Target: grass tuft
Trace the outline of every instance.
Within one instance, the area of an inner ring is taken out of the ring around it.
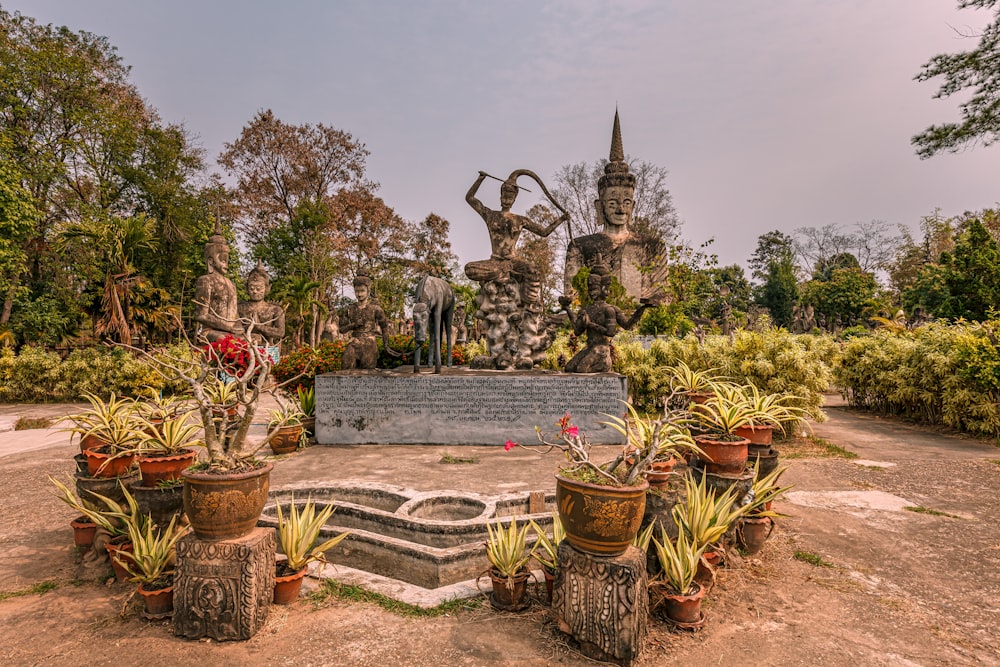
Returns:
[[[0,592],[0,601],[18,597],[36,594],[40,595],[59,587],[57,581],[41,581],[27,588],[15,591]]]
[[[911,512],[935,516],[939,516],[956,519],[960,519],[961,517],[938,510],[921,506],[905,506],[903,509]]]
[[[372,592],[357,586],[342,583],[332,579],[324,579],[319,588],[307,597],[317,607],[323,606],[332,600],[372,603],[390,612],[407,617],[434,617],[477,609],[482,605],[482,598],[458,599],[450,600],[432,608],[424,608],[395,600],[379,593]]]
[[[782,457],[786,459],[803,458],[835,458],[854,459],[858,458],[858,454],[833,443],[824,438],[813,435],[808,435],[793,441],[788,441],[781,447]]]
[[[479,463],[479,457],[471,456],[464,457],[451,455],[446,453],[442,457],[439,462],[445,464],[475,464]]]
[[[823,567],[828,568],[833,567],[832,563],[825,561],[820,555],[805,551],[795,551],[793,557],[797,560],[805,562],[817,567]]]
[[[15,423],[14,430],[16,431],[38,429],[46,429],[52,426],[53,420],[48,418],[25,417],[21,416]]]

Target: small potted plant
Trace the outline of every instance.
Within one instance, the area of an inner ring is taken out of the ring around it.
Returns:
[[[138,416],[142,418],[149,429],[154,430],[165,421],[176,418],[190,411],[176,396],[162,394],[164,393],[151,387],[147,387],[147,396],[143,401],[138,401],[136,407]]]
[[[494,588],[489,600],[493,607],[505,611],[520,611],[527,607],[528,602],[525,597],[530,572],[526,565],[533,557],[534,549],[527,550],[527,541],[528,522],[519,527],[515,516],[506,527],[487,523],[488,539],[486,543],[487,555],[490,565],[489,574]]]
[[[80,437],[80,445],[81,453],[89,449],[97,449],[108,443],[103,441],[101,435],[102,431],[120,422],[129,420],[134,414],[136,409],[135,401],[126,397],[118,398],[113,392],[107,402],[93,393],[84,393],[84,398],[90,403],[91,407],[81,412],[68,416],[75,426],[65,429]]]
[[[532,557],[541,565],[546,586],[547,600],[551,603],[555,577],[558,571],[558,547],[564,538],[565,534],[557,512],[553,512],[553,534],[550,539],[545,530],[532,520],[528,520],[537,537]]]
[[[292,494],[287,517],[283,514],[281,503],[276,503],[278,527],[278,540],[285,559],[276,563],[276,574],[273,601],[278,604],[288,604],[297,599],[309,563],[315,561],[326,563],[325,552],[333,548],[348,536],[349,532],[344,532],[315,546],[321,531],[335,510],[335,504],[327,504],[318,514],[311,498],[299,509]]]
[[[314,387],[306,387],[299,385],[296,390],[296,396],[298,403],[299,410],[303,414],[302,425],[307,438],[312,438],[315,434],[315,412],[316,404]]]
[[[713,395],[713,390],[716,383],[722,379],[714,374],[716,369],[707,369],[703,371],[693,371],[684,361],[678,361],[676,365],[663,369],[667,375],[669,385],[673,396],[682,396],[685,400],[684,408],[691,403],[698,404],[703,403]]]
[[[600,556],[620,555],[631,545],[642,521],[649,484],[644,478],[658,452],[658,447],[651,443],[642,449],[637,449],[627,441],[615,458],[604,463],[595,463],[590,457],[592,445],[582,431],[570,422],[570,416],[567,412],[557,423],[560,430],[552,440],[547,440],[538,427],[535,428],[540,445],[525,445],[509,440],[504,444],[507,451],[519,446],[545,453],[557,449],[564,453],[568,463],[560,468],[556,478],[556,501],[559,514],[568,541],[578,550]],[[595,511],[611,502],[618,510],[613,517],[595,515]]]
[[[268,440],[273,453],[277,455],[292,453],[298,448],[303,439],[304,431],[302,424],[303,413],[296,407],[289,405],[270,411],[270,418],[268,426],[269,433]]]
[[[202,440],[198,437],[201,429],[199,425],[189,422],[186,416],[177,416],[156,424],[146,421],[148,428],[143,430],[136,449],[138,466],[140,471],[142,487],[155,487],[161,482],[180,479],[180,473],[196,461],[198,453],[196,447],[204,446]]]
[[[87,474],[92,477],[117,477],[126,473],[131,467],[134,460],[133,448],[138,439],[137,427],[136,404],[134,400],[125,398],[119,399],[113,393],[107,402],[92,394],[85,394],[85,398],[90,402],[91,408],[70,417],[75,425],[65,430],[80,435],[82,456],[86,459]]]
[[[779,481],[782,474],[787,470],[787,466],[780,467],[764,475],[755,465],[755,475],[745,508],[745,515],[740,519],[737,534],[737,539],[740,546],[746,553],[752,555],[759,551],[773,530],[775,517],[783,516],[771,509],[771,502],[795,486],[780,486]]]
[[[752,426],[760,421],[760,414],[753,408],[747,404],[739,388],[732,385],[716,384],[712,396],[703,403],[691,405],[689,412],[702,429],[703,433],[693,438],[704,454],[705,469],[712,474],[741,474],[747,464],[749,440],[737,435],[737,429],[747,426]]]
[[[644,452],[654,452],[654,456],[644,474],[651,488],[664,488],[669,480],[669,476],[677,461],[677,454],[684,449],[694,452],[701,453],[685,424],[684,419],[675,411],[669,411],[661,418],[642,418],[632,405],[626,403],[628,414],[626,419],[606,414],[611,421],[603,422],[626,437],[627,443],[634,453],[627,461],[632,461]]]
[[[750,440],[750,453],[768,454],[773,440],[773,432],[775,428],[785,432],[804,422],[805,410],[786,403],[800,399],[792,393],[775,393],[769,394],[761,393],[755,385],[749,384],[741,388],[746,406],[757,414],[754,423],[739,427],[735,430],[735,434]]]
[[[163,531],[158,529],[147,515],[143,520],[126,522],[132,550],[116,552],[112,557],[127,573],[131,582],[138,583],[138,592],[144,602],[143,616],[148,619],[159,620],[171,616],[173,612],[173,569],[177,542],[191,530],[189,526],[178,527],[174,517]]]
[[[681,627],[692,628],[698,627],[703,621],[701,605],[705,595],[705,588],[695,580],[704,547],[699,548],[688,536],[684,530],[679,530],[676,541],[671,540],[665,529],[661,526],[659,540],[653,540],[661,572],[651,585],[661,596],[667,618],[673,623]]]

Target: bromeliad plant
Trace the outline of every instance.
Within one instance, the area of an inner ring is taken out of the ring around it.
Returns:
[[[173,570],[177,542],[190,531],[190,526],[176,527],[176,516],[172,518],[167,527],[160,531],[147,515],[142,521],[127,521],[128,536],[133,546],[131,551],[116,551],[114,557],[130,576],[130,581],[141,584],[149,590],[168,587],[172,582]]]
[[[683,596],[691,594],[694,580],[698,570],[699,562],[706,547],[697,545],[684,530],[679,530],[676,541],[671,540],[665,528],[660,526],[660,539],[653,539],[657,558],[661,569],[660,575],[650,583],[663,583],[676,595]]]
[[[287,516],[283,513],[281,503],[277,503],[278,536],[281,549],[286,556],[285,564],[290,574],[298,572],[314,561],[326,563],[325,552],[336,546],[350,534],[346,531],[317,545],[315,544],[323,528],[335,510],[335,504],[329,504],[317,513],[315,505],[310,497],[300,510],[296,504],[293,493],[291,497]]]
[[[296,395],[298,402],[299,409],[305,418],[311,418],[315,417],[315,411],[316,403],[314,387],[307,387],[299,386],[296,390]]]
[[[532,556],[551,574],[555,573],[558,569],[558,546],[566,536],[558,512],[553,512],[553,536],[549,538],[547,532],[531,519],[529,524],[537,536]]]

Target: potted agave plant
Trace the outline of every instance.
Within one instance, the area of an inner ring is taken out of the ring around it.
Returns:
[[[134,414],[136,409],[135,401],[125,397],[118,398],[113,392],[107,402],[93,393],[84,393],[84,398],[89,402],[91,407],[81,412],[68,416],[74,425],[66,430],[80,437],[80,448],[82,453],[89,449],[97,449],[108,444],[102,437],[104,431],[114,425],[123,422],[128,422]]]
[[[610,421],[602,423],[612,428],[626,437],[627,443],[634,453],[630,461],[643,452],[654,452],[655,454],[644,474],[651,488],[664,488],[668,483],[670,474],[677,462],[678,453],[684,450],[701,453],[685,424],[684,418],[675,411],[668,410],[662,418],[642,418],[631,404],[625,403],[628,413],[626,418],[608,415]],[[666,404],[670,405],[671,399],[667,398]]]
[[[196,462],[198,451],[194,448],[203,446],[202,440],[198,437],[201,429],[199,425],[188,421],[187,416],[177,416],[158,423],[146,421],[148,428],[144,430],[136,449],[138,466],[140,471],[142,486],[153,487],[162,482],[180,479],[180,472]]]
[[[126,522],[132,547],[131,551],[118,551],[112,557],[114,562],[124,569],[130,581],[139,584],[137,591],[144,601],[143,617],[152,620],[159,620],[171,616],[173,612],[173,569],[177,541],[189,532],[190,526],[178,527],[174,517],[164,530],[159,530],[148,516],[143,520]]]
[[[85,459],[87,467],[87,474],[91,477],[116,477],[126,474],[132,466],[135,457],[134,448],[140,435],[137,431],[136,403],[132,399],[118,398],[113,394],[107,402],[92,394],[84,394],[92,406],[89,410],[70,416],[75,425],[66,430],[80,435],[82,455]]]
[[[792,393],[778,393],[764,394],[752,383],[741,388],[746,406],[757,414],[754,422],[737,428],[734,433],[749,440],[750,454],[767,454],[772,446],[774,428],[783,432],[804,422],[805,410],[788,403],[801,400]]]
[[[779,467],[765,474],[755,465],[755,477],[748,495],[749,499],[744,508],[745,514],[739,521],[737,540],[741,548],[748,554],[752,555],[758,552],[769,537],[774,527],[774,519],[782,515],[772,510],[771,505],[774,500],[792,488],[795,485],[780,486],[779,481],[787,466]]]
[[[529,523],[518,527],[516,517],[513,517],[507,527],[487,523],[488,539],[486,543],[487,557],[490,564],[489,573],[494,588],[489,600],[493,607],[505,611],[521,611],[529,604],[525,597],[530,570],[526,566],[533,556],[534,549],[527,550],[527,534]]]
[[[548,603],[551,603],[555,578],[558,571],[558,546],[566,536],[557,512],[553,512],[553,534],[550,539],[545,530],[532,520],[528,520],[537,537],[532,557],[541,565],[545,582]]]
[[[271,433],[268,441],[272,451],[275,455],[294,453],[303,441],[304,429],[302,422],[304,415],[297,407],[289,405],[270,411],[270,418],[268,426]]]
[[[702,434],[694,436],[695,441],[704,454],[705,469],[714,474],[742,474],[747,462],[749,451],[749,440],[736,434],[738,428],[752,426],[760,420],[760,414],[745,401],[741,388],[718,382],[714,387],[712,396],[703,403],[691,405],[690,410],[692,416],[702,430]]]
[[[684,530],[679,530],[677,539],[672,541],[664,528],[660,526],[660,540],[653,539],[657,557],[661,572],[659,576],[651,582],[651,587],[660,594],[668,620],[681,627],[692,628],[699,627],[704,619],[701,607],[705,594],[705,587],[695,580],[704,546],[698,547],[688,536]]]
[[[321,531],[335,510],[335,504],[327,504],[318,514],[311,498],[299,509],[292,494],[287,517],[283,513],[281,503],[276,503],[278,540],[285,559],[276,563],[276,575],[274,589],[273,602],[279,604],[288,604],[297,599],[309,562],[326,562],[325,552],[333,548],[348,536],[349,532],[344,532],[315,546]]]
[[[299,385],[296,390],[296,395],[299,409],[303,416],[301,421],[306,437],[309,438],[313,437],[315,433],[315,410],[316,406],[315,391],[315,387],[306,387]]]
[[[664,369],[667,375],[667,380],[673,396],[679,396],[685,399],[684,407],[692,403],[697,404],[703,403],[711,397],[716,383],[722,379],[714,374],[716,369],[708,369],[701,371],[692,370],[684,361],[678,361],[676,365]]]
[[[570,422],[570,416],[567,412],[558,422],[559,432],[549,441],[536,426],[539,445],[523,445],[508,439],[505,446],[507,450],[520,446],[537,451],[548,452],[557,449],[564,453],[568,463],[560,468],[556,478],[556,494],[557,508],[568,542],[580,551],[601,556],[610,556],[624,553],[632,543],[642,521],[649,484],[644,477],[660,450],[660,439],[627,442],[615,458],[604,463],[591,461],[591,444],[583,432]],[[612,517],[599,512],[609,502],[618,509]]]

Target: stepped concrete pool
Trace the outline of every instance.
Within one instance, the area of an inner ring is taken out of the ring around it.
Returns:
[[[394,597],[433,600],[463,596],[463,589],[475,591],[474,580],[488,568],[484,544],[487,538],[487,523],[507,525],[513,516],[521,523],[531,519],[543,527],[551,528],[556,494],[541,492],[521,492],[490,496],[458,491],[420,491],[374,482],[307,482],[273,491],[260,519],[259,525],[277,526],[276,502],[286,508],[292,497],[299,507],[311,497],[319,508],[334,502],[336,509],[320,537],[325,540],[347,529],[351,535],[327,554],[328,561],[340,567],[326,575],[342,580],[345,569],[372,574],[375,578],[359,583],[375,589],[370,583],[385,578],[379,591]],[[403,588],[425,589],[411,592],[409,596],[398,594]],[[346,579],[359,579],[348,571]]]

